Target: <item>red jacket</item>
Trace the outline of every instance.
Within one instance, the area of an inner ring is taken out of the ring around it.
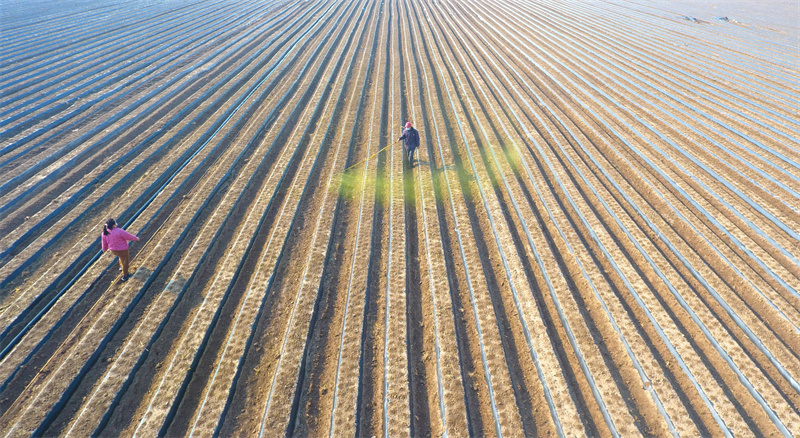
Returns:
[[[119,251],[128,249],[128,241],[139,241],[139,238],[118,227],[109,230],[109,235],[102,234],[101,237],[102,251],[105,252],[109,249]]]

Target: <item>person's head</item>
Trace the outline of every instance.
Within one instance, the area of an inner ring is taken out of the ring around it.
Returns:
[[[405,125],[405,128],[409,129],[412,128],[412,124],[409,120]]]
[[[114,219],[113,218],[109,218],[106,222],[103,228],[103,233],[104,235],[108,235],[111,229],[115,228],[116,227],[116,223]]]

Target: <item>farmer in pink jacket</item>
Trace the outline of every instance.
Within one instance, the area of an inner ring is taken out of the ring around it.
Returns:
[[[126,282],[130,276],[129,271],[129,263],[130,259],[129,254],[128,241],[139,241],[139,238],[116,226],[116,221],[112,218],[107,220],[104,226],[101,238],[102,246],[102,251],[105,252],[109,250],[118,257],[123,273],[121,281]]]

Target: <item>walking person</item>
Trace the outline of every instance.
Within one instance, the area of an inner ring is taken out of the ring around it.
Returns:
[[[121,228],[117,227],[115,220],[112,218],[107,220],[103,228],[101,239],[102,250],[104,253],[109,250],[118,257],[123,273],[121,281],[125,282],[130,278],[129,270],[129,262],[130,262],[128,241],[139,241],[138,237],[129,233]]]
[[[420,143],[419,132],[413,127],[410,121],[405,124],[405,128],[402,134],[397,140],[404,140],[404,147],[408,160],[410,169],[414,164],[413,158],[414,154]]]

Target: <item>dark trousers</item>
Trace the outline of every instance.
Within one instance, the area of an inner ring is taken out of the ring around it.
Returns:
[[[413,167],[414,163],[414,157],[416,150],[416,148],[412,148],[414,149],[407,149],[407,158],[410,166]]]

